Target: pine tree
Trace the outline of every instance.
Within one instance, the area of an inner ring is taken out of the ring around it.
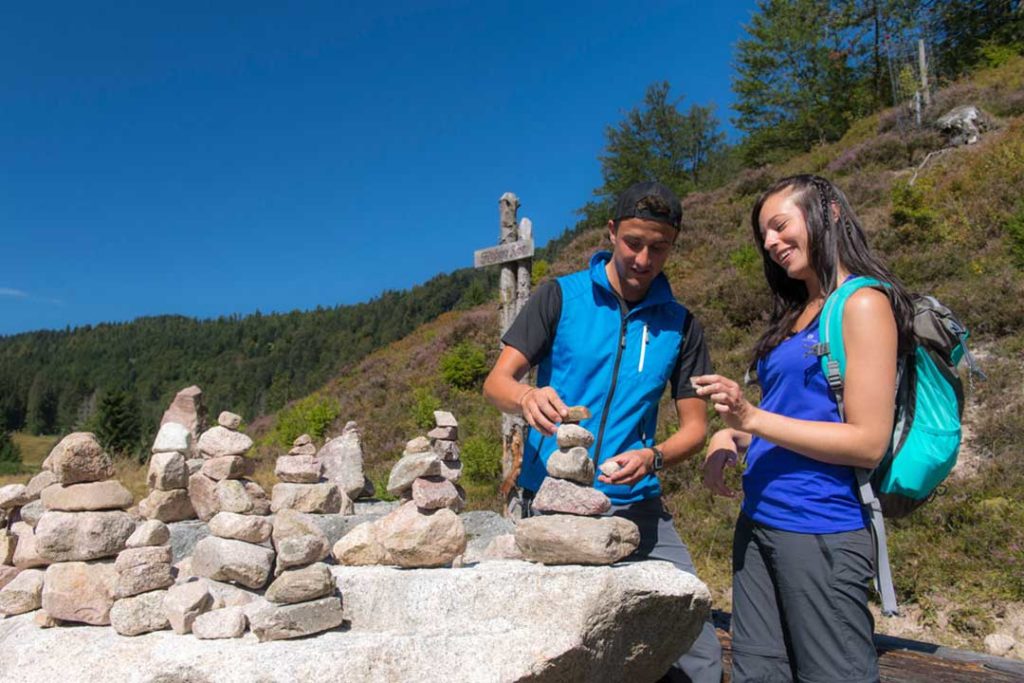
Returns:
[[[870,109],[871,89],[852,64],[853,50],[845,13],[831,10],[830,3],[819,0],[759,0],[759,10],[746,27],[748,37],[738,42],[736,72],[733,89],[737,96],[735,108],[739,115],[733,122],[748,135],[744,145],[747,161],[754,164],[771,162],[808,149],[814,144],[838,139],[855,117]]]
[[[7,431],[0,431],[0,474],[16,474],[20,472],[22,463],[20,449]]]
[[[606,132],[607,142],[606,153],[600,158],[604,183],[599,194],[612,198],[636,182],[656,180],[668,185],[680,196],[702,186],[711,159],[723,146],[724,138],[712,108],[693,105],[685,112],[680,109],[682,98],[670,99],[670,83],[663,82],[649,85],[643,103],[629,111],[617,126],[610,126]]]
[[[100,402],[95,430],[97,437],[102,445],[111,455],[122,456],[136,455],[140,452],[141,431],[138,414],[138,410],[133,397],[124,390],[115,390],[106,392]]]

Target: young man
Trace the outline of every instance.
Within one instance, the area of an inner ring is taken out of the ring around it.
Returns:
[[[619,197],[608,229],[613,251],[594,254],[589,268],[545,284],[537,290],[503,338],[505,346],[483,387],[486,397],[504,413],[521,413],[530,426],[517,483],[523,490],[525,512],[546,474],[545,460],[556,448],[554,434],[569,405],[586,405],[593,416],[582,425],[596,436],[590,455],[598,465],[613,460],[623,468],[611,476],[600,474],[594,484],[612,499],[612,513],[636,522],[642,539],[633,559],[666,559],[684,572],[696,573],[686,546],[673,527],[671,515],[663,508],[657,471],[687,458],[702,448],[706,434],[706,406],[690,384],[689,377],[710,373],[710,362],[701,326],[674,298],[662,270],[680,230],[681,202],[666,186],[651,181],[631,186]],[[707,622],[690,651],[682,656],[667,677],[673,681],[718,682],[721,677],[721,650],[712,625]],[[667,381],[670,385],[678,416],[679,429],[661,444],[655,441],[658,405]],[[539,366],[536,388],[518,383],[532,366]]]

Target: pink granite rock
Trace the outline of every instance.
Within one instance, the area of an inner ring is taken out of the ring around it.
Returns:
[[[52,617],[59,620],[97,625],[110,625],[110,610],[114,601],[114,592],[117,580],[117,573],[112,562],[91,563],[81,562],[63,562],[51,565],[46,569],[42,599],[42,607]]]
[[[42,594],[44,578],[44,571],[39,569],[27,569],[16,575],[7,585],[0,589],[0,613],[8,616],[12,616],[39,609],[42,603]]]
[[[53,449],[44,462],[43,467],[53,472],[58,482],[66,485],[77,483],[100,481],[112,478],[115,473],[112,461],[92,433],[86,432],[74,432],[63,438]]]
[[[209,521],[219,510],[219,499],[217,495],[217,482],[199,472],[189,477],[188,495],[198,518],[203,521]]]
[[[579,515],[599,515],[611,509],[611,502],[606,494],[590,486],[584,486],[568,480],[548,477],[543,482],[534,499],[532,507],[539,512],[560,513]]]
[[[217,481],[228,479],[240,479],[252,475],[255,470],[255,463],[253,459],[240,456],[221,456],[205,460],[201,471],[208,477]]]
[[[333,546],[332,554],[338,564],[352,566],[388,565],[396,564],[377,537],[377,528],[374,522],[368,521],[358,525],[338,540]]]
[[[134,548],[156,546],[161,546],[167,544],[170,538],[170,533],[168,528],[164,522],[156,519],[150,519],[138,525],[126,542],[126,548]]]
[[[412,486],[412,499],[421,510],[433,510],[445,508],[457,513],[462,509],[464,502],[460,497],[455,485],[450,481],[442,476],[416,478]]]
[[[240,415],[227,411],[222,411],[218,417],[218,423],[219,425],[231,430],[237,430],[240,426],[242,422],[242,418]]]
[[[187,489],[175,489],[167,491],[154,490],[139,503],[139,513],[145,518],[166,523],[171,523],[196,518],[196,514]]]
[[[405,504],[377,521],[377,536],[382,545],[398,566],[407,567],[437,567],[449,564],[465,551],[467,539],[462,522],[454,512],[443,508],[427,515],[420,512],[414,502]]]
[[[147,480],[148,488],[165,491],[186,488],[188,484],[188,471],[184,455],[178,452],[159,452],[152,455],[150,459]]]
[[[163,415],[161,421],[161,426],[167,423],[178,423],[187,428],[190,434],[192,451],[193,455],[198,455],[198,450],[196,446],[199,435],[206,427],[206,409],[203,403],[202,390],[197,386],[193,385],[178,392],[170,405]]]
[[[246,515],[224,511],[221,511],[210,520],[208,524],[209,531],[214,535],[223,538],[234,539],[257,544],[264,543],[271,537],[272,525],[270,519],[262,516]]]
[[[353,514],[353,503],[339,489],[336,484],[331,483],[309,484],[279,483],[272,488],[271,511],[276,512],[287,509],[310,513],[332,514],[330,513]]]
[[[200,453],[206,458],[210,458],[237,455],[244,455],[253,445],[252,439],[243,433],[234,431],[218,425],[208,430],[201,435],[198,442]]]
[[[11,484],[0,487],[0,509],[9,510],[23,506],[31,500],[27,494],[27,487],[23,484]]]
[[[127,513],[122,511],[100,511],[78,512],[47,511],[41,518],[35,530],[36,548],[40,556],[52,562],[69,562],[91,560],[115,555],[123,549],[128,538],[135,531],[135,523]]]
[[[164,605],[165,613],[174,632],[180,635],[191,632],[194,622],[198,616],[210,610],[214,601],[205,582],[200,580],[176,585],[169,589],[164,599]]]
[[[302,566],[322,560],[329,554],[330,546],[327,537],[311,516],[291,509],[286,509],[278,512],[274,520],[272,536],[274,547],[277,552],[277,573],[288,567]]]
[[[134,636],[157,631],[169,629],[170,623],[164,606],[167,590],[153,590],[135,596],[118,599],[113,605],[110,611],[110,617],[111,625],[117,633],[123,636]]]
[[[275,474],[281,481],[291,483],[315,483],[320,480],[321,472],[321,463],[314,455],[290,455],[277,458]]]
[[[70,511],[68,512],[127,509],[133,504],[132,494],[116,479],[96,482],[50,486],[43,490],[41,496],[42,503],[47,510]]]

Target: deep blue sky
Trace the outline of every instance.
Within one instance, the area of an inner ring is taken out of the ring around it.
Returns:
[[[403,289],[472,262],[472,250],[497,243],[497,199],[506,190],[516,192],[541,244],[575,223],[574,212],[600,183],[599,162],[605,129],[641,100],[648,83],[667,79],[686,102],[713,103],[728,126],[732,52],[755,1],[715,2],[680,0],[644,3],[466,2],[288,3],[158,3],[25,3],[6,8],[0,27],[0,334],[173,313],[202,317],[313,308],[367,300],[386,289]]]

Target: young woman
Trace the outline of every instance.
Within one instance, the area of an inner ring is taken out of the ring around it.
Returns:
[[[911,348],[911,303],[905,291],[868,248],[863,230],[842,192],[824,178],[801,174],[778,181],[761,196],[752,210],[752,228],[774,304],[768,327],[752,352],[763,394],[759,407],[750,404],[738,382],[715,374],[694,378],[698,394],[709,398],[728,426],[711,437],[704,469],[705,484],[716,494],[734,496],[723,481],[724,468],[736,464],[738,451],[747,450],[742,503],[733,544],[733,681],[878,681],[877,655],[872,642],[873,620],[867,606],[869,585],[874,573],[874,548],[867,517],[858,498],[855,468],[873,468],[886,452],[893,424],[898,354]],[[847,360],[844,391],[845,423],[811,346],[818,343],[818,317],[826,297],[848,278],[868,275],[893,285],[884,291],[865,287],[852,295],[843,310],[842,329]]]

